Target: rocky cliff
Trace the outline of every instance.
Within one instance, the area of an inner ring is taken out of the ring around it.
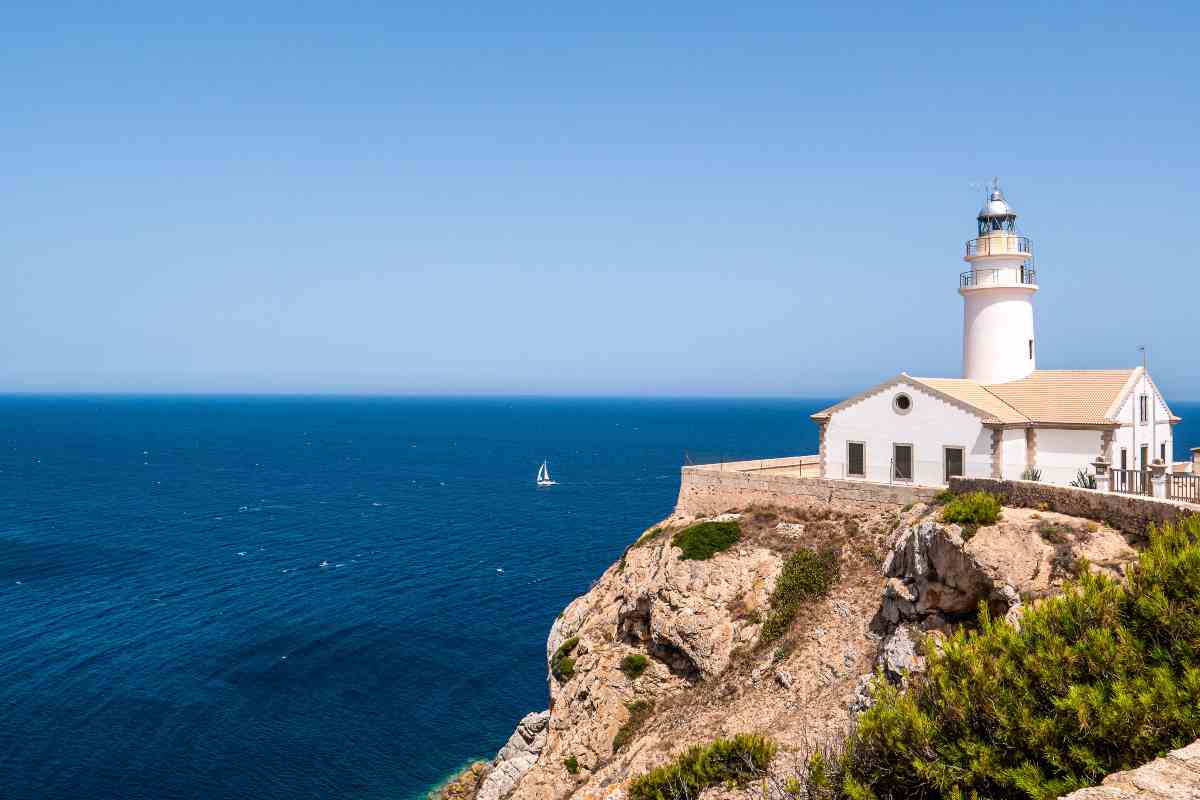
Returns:
[[[496,758],[465,773],[446,795],[477,800],[536,800],[619,797],[627,780],[665,762],[689,746],[742,732],[767,734],[780,746],[771,768],[782,781],[801,769],[802,755],[821,742],[838,740],[855,712],[870,703],[868,681],[877,667],[894,682],[922,666],[921,643],[973,622],[980,603],[1018,623],[1023,606],[1052,592],[1087,559],[1095,569],[1121,574],[1136,554],[1120,532],[1094,522],[1028,509],[1006,509],[1001,523],[971,531],[939,523],[935,508],[919,502],[901,511],[835,511],[818,505],[791,509],[757,508],[703,518],[736,523],[741,534],[735,544],[705,560],[684,560],[672,536],[703,519],[675,516],[639,535],[589,592],[573,601],[552,625],[546,649],[550,709],[526,716]],[[805,601],[777,639],[764,642],[763,623],[772,613],[772,595],[786,560],[800,548],[823,553],[838,567],[829,592]]]

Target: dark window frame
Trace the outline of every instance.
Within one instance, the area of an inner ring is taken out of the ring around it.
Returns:
[[[867,463],[866,458],[866,443],[861,441],[847,441],[846,462],[846,471],[847,477],[866,478]],[[851,453],[853,446],[861,448],[860,459],[859,457],[861,472],[853,472],[853,459]]]
[[[902,482],[909,483],[914,482],[915,462],[915,449],[912,443],[893,443],[892,472],[892,480],[896,482]],[[900,459],[898,458],[899,448],[907,448],[908,452],[907,465],[909,474],[905,477],[900,476]]]

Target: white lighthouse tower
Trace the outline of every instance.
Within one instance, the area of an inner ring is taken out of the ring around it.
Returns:
[[[994,179],[986,201],[978,216],[978,237],[967,242],[964,258],[972,268],[960,275],[960,293],[964,299],[963,356],[963,377],[984,384],[1004,383],[1026,377],[1035,370],[1036,354],[1032,298],[1037,288],[1030,240],[1017,232],[1015,211],[1009,206]]]

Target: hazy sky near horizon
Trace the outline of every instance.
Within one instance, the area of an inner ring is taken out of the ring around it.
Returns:
[[[341,3],[56,3],[6,4],[1,54],[0,391],[305,392],[784,395],[834,396],[897,374],[960,375],[962,313],[957,278],[986,180],[998,174],[1037,256],[1039,367],[1133,367],[1142,343],[1167,398],[1199,399],[1200,16],[1195,3],[935,4],[647,3],[567,8],[571,4]]]

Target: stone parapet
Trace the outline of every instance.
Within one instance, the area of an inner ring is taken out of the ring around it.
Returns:
[[[756,505],[772,505],[787,508],[810,508],[815,506],[852,510],[876,508],[893,509],[918,501],[928,501],[938,492],[937,488],[899,484],[888,485],[861,481],[838,480],[789,474],[771,473],[773,469],[787,468],[785,464],[768,465],[764,462],[739,462],[736,464],[688,466],[682,469],[680,490],[675,512],[685,516],[704,516]],[[757,468],[737,469],[738,465],[764,465]]]
[[[1030,481],[956,477],[950,480],[950,489],[957,493],[987,491],[997,495],[1004,506],[1035,508],[1104,522],[1128,535],[1145,539],[1149,525],[1161,525],[1200,513],[1200,506],[1138,495],[1122,494]]]

